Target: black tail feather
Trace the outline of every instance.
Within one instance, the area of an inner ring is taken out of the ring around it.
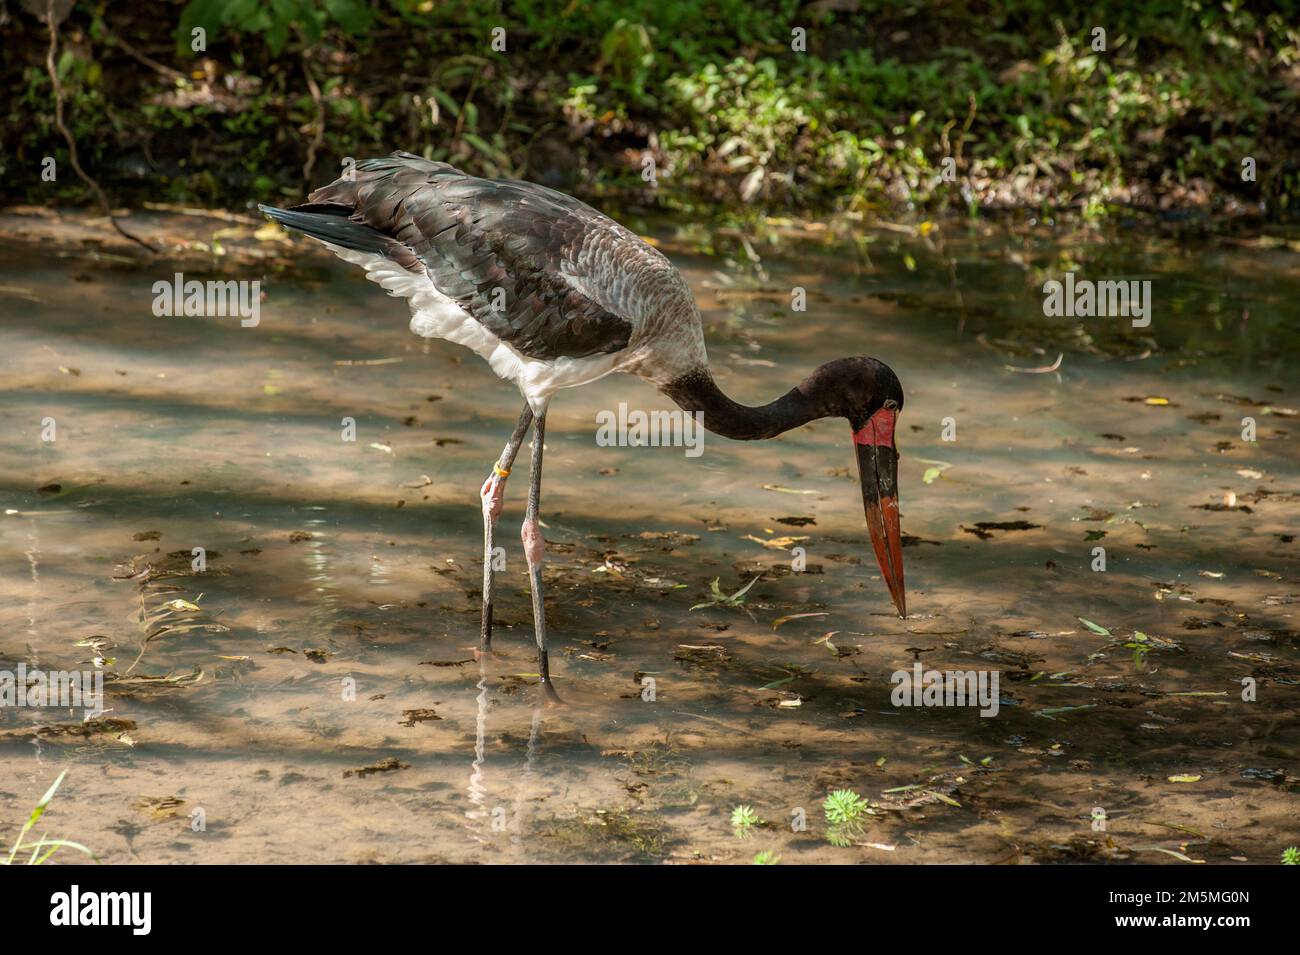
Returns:
[[[387,254],[392,244],[392,239],[367,225],[349,219],[350,210],[345,207],[325,204],[317,204],[288,210],[259,204],[259,211],[289,228],[316,239],[351,250],[374,254]]]

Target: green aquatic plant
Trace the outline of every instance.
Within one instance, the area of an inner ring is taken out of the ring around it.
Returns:
[[[1300,865],[1300,848],[1294,846],[1284,849],[1281,855],[1281,865]]]
[[[753,865],[778,865],[782,858],[777,854],[770,850],[761,850],[755,854],[753,861]]]
[[[710,585],[710,599],[706,602],[695,605],[690,608],[691,611],[718,606],[730,607],[744,609],[745,595],[761,577],[760,575],[753,578],[749,583],[734,593],[729,595],[722,592],[719,578],[715,578]]]
[[[1132,639],[1124,644],[1125,648],[1133,650],[1133,662],[1135,670],[1141,671],[1145,668],[1146,656],[1151,647],[1149,637],[1141,631],[1134,631]]]
[[[753,835],[753,828],[761,822],[755,811],[749,805],[737,805],[731,813],[731,823],[734,835],[739,839],[747,839]]]
[[[69,840],[57,839],[47,839],[44,833],[34,843],[25,843],[26,837],[42,817],[67,774],[66,768],[49,788],[28,817],[4,862],[5,865],[12,865],[19,852],[32,851],[25,864],[36,865],[45,863],[61,848],[71,848],[95,859],[94,853],[83,845]]]
[[[852,790],[843,789],[832,792],[824,802],[823,809],[828,828],[827,839],[833,846],[846,847],[863,836],[863,819],[869,812],[869,803]]]

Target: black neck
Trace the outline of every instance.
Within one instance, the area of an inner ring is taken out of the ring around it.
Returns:
[[[827,415],[819,410],[798,387],[766,405],[752,407],[736,403],[719,389],[707,369],[698,369],[671,382],[660,389],[687,412],[703,412],[703,426],[715,434],[738,440],[753,440],[770,438]]]

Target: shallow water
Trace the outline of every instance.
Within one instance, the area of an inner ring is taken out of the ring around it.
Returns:
[[[105,656],[108,714],[85,726],[78,710],[0,708],[0,842],[5,845],[61,769],[71,770],[42,823],[51,835],[86,843],[106,862],[747,861],[763,849],[787,862],[990,862],[1235,860],[1269,864],[1298,839],[1300,675],[1300,417],[1300,256],[1285,243],[1136,237],[1062,241],[1042,232],[948,227],[927,235],[866,231],[850,242],[788,237],[739,264],[698,253],[665,229],[659,239],[698,292],[718,381],[741,401],[770,400],[829,357],[867,352],[894,366],[908,394],[898,431],[909,619],[894,617],[867,542],[846,428],[828,420],[755,446],[708,436],[698,459],[677,448],[598,447],[597,411],[672,406],[647,385],[620,375],[556,397],[548,418],[543,508],[552,668],[565,705],[539,708],[526,573],[517,535],[526,484],[522,457],[499,533],[508,561],[498,585],[496,657],[476,662],[481,536],[477,491],[522,404],[471,352],[410,336],[404,309],[343,264],[305,254],[294,269],[227,277],[264,279],[261,321],[154,317],[151,286],[172,268],[135,269],[6,247],[0,274],[0,502],[0,667],[80,668]],[[1082,277],[1153,281],[1153,324],[1044,318],[1040,285],[1072,268]],[[890,675],[918,660],[931,669],[999,671],[1001,709],[988,719],[969,708],[895,708]],[[820,804],[837,788],[851,788],[876,804],[851,847],[830,846]],[[705,607],[712,579],[730,594],[762,572],[742,607]],[[768,822],[739,840],[728,818],[743,803]],[[794,545],[805,548],[809,573],[789,573]],[[808,289],[807,312],[790,312],[791,287]],[[1130,646],[1137,630],[1151,637],[1140,667]],[[1257,442],[1242,441],[1242,417],[1257,420]],[[1257,700],[1241,701],[1243,677],[1256,678]],[[192,571],[192,548],[206,548],[206,571]],[[341,440],[343,418],[356,419],[357,441]],[[1107,571],[1091,570],[1096,546],[1106,547]],[[44,418],[55,419],[57,441],[41,441]]]

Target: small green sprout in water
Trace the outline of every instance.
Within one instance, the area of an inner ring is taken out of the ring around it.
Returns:
[[[24,843],[26,836],[42,817],[67,774],[66,768],[49,788],[28,817],[3,864],[12,865],[19,852],[30,850],[31,854],[27,859],[26,864],[31,865],[43,864],[61,848],[72,848],[94,859],[94,853],[83,845],[68,840],[56,839],[47,839],[44,834],[33,843]]]
[[[769,850],[763,850],[756,853],[753,860],[753,865],[778,865],[781,860],[781,856]]]
[[[827,839],[833,846],[842,847],[848,846],[864,835],[862,821],[869,811],[868,802],[852,790],[838,790],[831,793],[822,805],[828,826]]]
[[[1146,656],[1150,649],[1149,637],[1141,631],[1134,631],[1133,637],[1130,641],[1123,644],[1125,648],[1134,650],[1133,662],[1135,670],[1141,671],[1145,668]]]
[[[1300,848],[1292,846],[1283,850],[1281,857],[1281,865],[1300,865]]]
[[[745,595],[761,577],[761,575],[755,577],[741,589],[730,595],[725,594],[721,591],[719,578],[715,578],[710,585],[711,596],[709,600],[691,607],[690,611],[718,606],[745,609]]]
[[[749,838],[753,835],[753,828],[758,825],[761,821],[755,811],[749,805],[739,805],[734,808],[731,815],[731,823],[734,835],[741,840]]]

